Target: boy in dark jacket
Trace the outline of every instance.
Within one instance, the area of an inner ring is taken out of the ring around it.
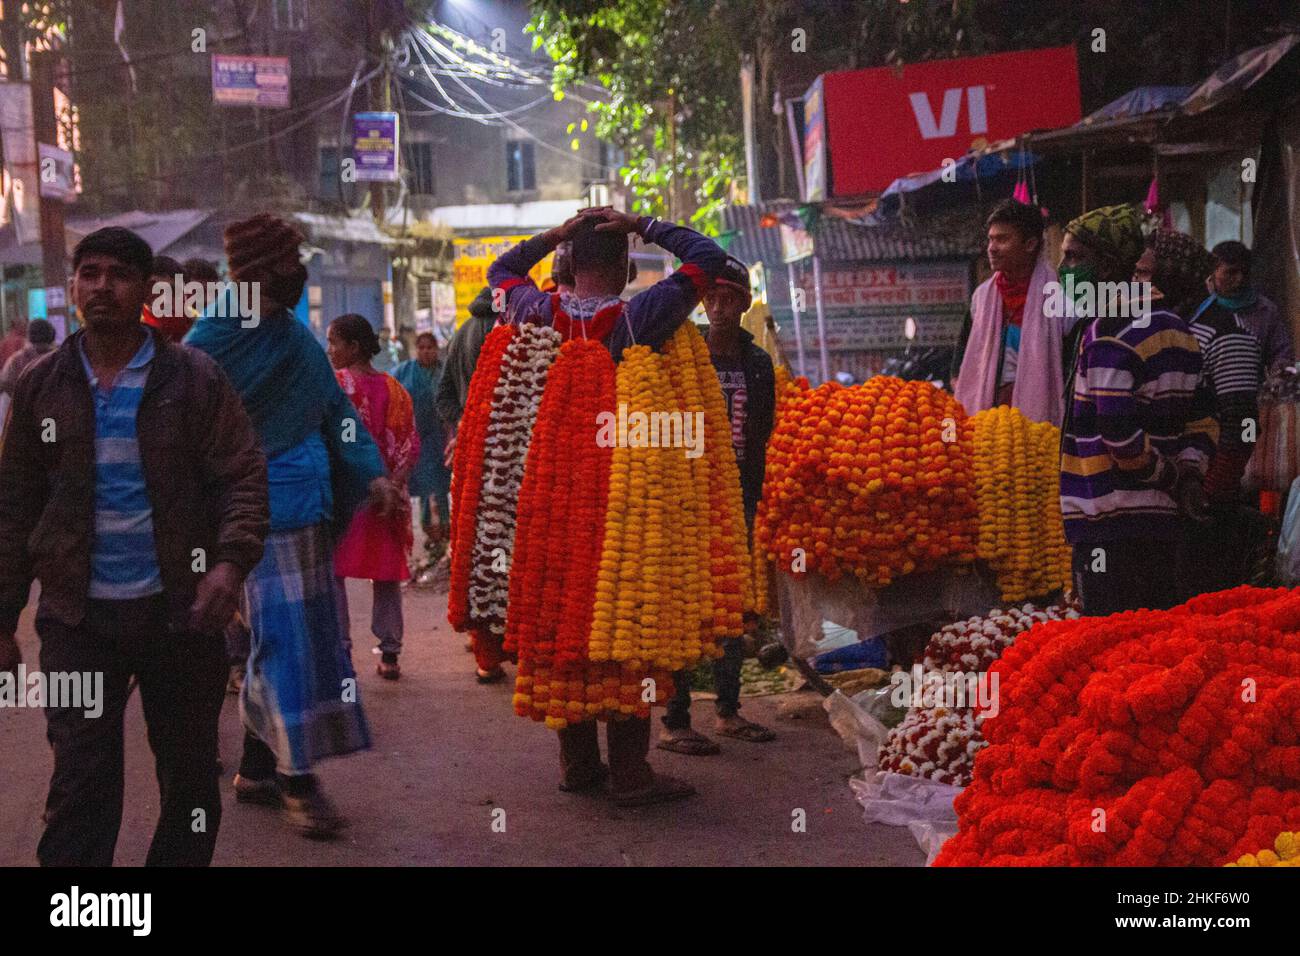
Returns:
[[[86,326],[27,371],[17,388],[8,440],[0,460],[0,672],[12,671],[22,662],[13,635],[34,578],[43,585],[35,625],[41,641],[39,669],[47,675],[94,675],[99,690],[90,707],[51,700],[43,702],[55,761],[38,855],[42,865],[111,866],[123,808],[123,718],[133,676],[138,682],[160,787],[161,809],[147,865],[208,865],[222,816],[217,777],[218,721],[228,675],[222,631],[235,610],[243,579],[261,558],[268,525],[267,467],[242,404],[225,376],[207,356],[174,344],[141,323],[152,257],[148,243],[124,228],[106,228],[84,237],[73,254],[73,298]]]
[[[751,530],[762,491],[767,441],[773,428],[775,407],[775,377],[771,357],[755,343],[753,335],[741,327],[741,318],[751,305],[748,267],[733,257],[728,257],[725,268],[701,298],[709,319],[708,344],[712,361],[727,403],[733,448],[739,469],[746,526]],[[739,717],[743,641],[739,635],[722,641],[724,656],[712,664],[717,695],[717,734],[751,742],[765,742],[775,739],[773,731]],[[690,686],[687,672],[679,672],[674,681],[677,691],[668,706],[659,748],[690,755],[711,755],[719,752],[718,744],[691,729]]]

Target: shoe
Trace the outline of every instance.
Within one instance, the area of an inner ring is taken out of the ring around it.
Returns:
[[[324,795],[319,786],[315,785],[307,793],[299,795],[283,794],[283,815],[286,823],[305,837],[312,839],[328,839],[336,835],[348,825],[346,819],[341,816],[328,798]]]
[[[274,807],[282,806],[282,791],[278,783],[273,777],[260,780],[255,780],[236,774],[233,781],[233,788],[237,802]]]
[[[400,665],[395,661],[389,662],[382,660],[378,663],[376,672],[381,678],[391,681],[399,680],[401,673]]]

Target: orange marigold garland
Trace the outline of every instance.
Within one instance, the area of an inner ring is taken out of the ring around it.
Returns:
[[[870,586],[883,586],[910,572],[974,561],[977,509],[971,463],[971,434],[964,411],[952,396],[924,382],[906,382],[887,376],[878,376],[850,389],[831,382],[807,391],[794,384],[786,388],[768,454],[763,504],[756,527],[757,542],[783,571],[817,571],[832,580],[851,573]]]
[[[467,395],[464,413],[458,428],[451,487],[452,522],[450,540],[451,557],[449,579],[448,610],[449,621],[456,630],[465,631],[471,626],[468,605],[468,593],[484,465],[484,447],[494,391],[500,375],[502,359],[515,331],[511,324],[493,328],[485,338]]]
[[[1300,825],[1300,592],[1243,588],[1199,597],[1170,611],[1144,611],[1039,625],[1018,639],[990,669],[1000,677],[999,712],[983,721],[988,745],[975,760],[973,782],[956,800],[960,831],[944,845],[935,865],[1219,865],[1268,845],[1280,832]]]

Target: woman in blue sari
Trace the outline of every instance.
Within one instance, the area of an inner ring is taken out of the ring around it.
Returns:
[[[450,471],[444,460],[445,438],[441,422],[435,407],[435,399],[443,371],[436,338],[431,332],[425,332],[416,337],[417,356],[399,364],[392,373],[411,396],[414,406],[415,422],[420,440],[420,454],[414,471],[410,477],[408,489],[411,496],[419,500],[421,526],[426,536],[426,547],[445,538],[449,525],[449,507]],[[437,511],[438,522],[435,527],[432,518],[433,508]]]

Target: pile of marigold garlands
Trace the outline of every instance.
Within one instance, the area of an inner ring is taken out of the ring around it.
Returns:
[[[815,571],[832,580],[850,573],[871,586],[886,586],[901,575],[974,560],[978,526],[971,451],[972,433],[960,404],[950,395],[927,384],[880,375],[852,388],[829,382],[811,390],[802,378],[784,387],[775,428],[768,447],[766,478],[755,530],[756,542],[779,569],[788,572]]]
[[[830,382],[812,390],[802,378],[780,387],[776,427],[768,449],[766,479],[755,532],[757,550],[785,573],[816,571],[833,580],[850,573],[870,586],[883,586],[914,571],[983,559],[996,574],[1002,598],[1009,603],[1054,593],[1069,584],[1069,554],[1058,504],[1059,432],[1052,424],[1031,422],[1015,409],[1003,406],[968,418],[954,398],[926,383],[879,376],[851,388]]]
[[[1070,582],[1070,551],[1064,537],[1058,490],[1060,469],[1059,430],[1050,423],[1033,422],[1012,406],[999,406],[973,415],[974,473],[979,512],[978,556],[996,572],[1002,599],[1012,603],[1067,587]]]
[[[508,561],[508,594],[504,614],[504,648],[519,657],[514,702],[516,712],[559,728],[587,719],[649,714],[650,704],[672,695],[672,673],[719,654],[717,639],[741,633],[753,588],[737,467],[730,440],[727,413],[705,343],[692,324],[686,322],[660,353],[638,344],[626,349],[617,367],[603,345],[579,336],[546,353],[551,340],[539,340],[526,354],[544,357],[528,363],[509,341],[536,332],[493,330],[485,344],[469,393],[493,404],[489,412],[467,410],[457,448],[456,470],[464,464],[460,495],[454,498],[451,621],[456,627],[478,626],[476,583],[491,578],[479,566],[490,557],[482,542]],[[653,443],[621,439],[613,422],[633,420],[635,413],[658,414],[672,441]],[[703,455],[690,457],[684,430],[703,422]],[[496,446],[479,418],[513,424]],[[504,477],[491,490],[475,485],[496,474]],[[492,624],[497,604],[484,602],[483,617]],[[466,560],[460,552],[478,539],[479,551]],[[531,403],[537,383],[545,379],[533,414]],[[529,418],[526,440],[520,441],[518,423]]]
[[[990,744],[976,758],[972,782],[955,801],[960,830],[942,848],[935,865],[1219,865],[1254,854],[1300,823],[1300,591],[1243,587],[1198,597],[1170,611],[1146,611],[1041,624],[1017,639],[990,669],[1000,675],[999,712],[986,718],[981,729]]]

